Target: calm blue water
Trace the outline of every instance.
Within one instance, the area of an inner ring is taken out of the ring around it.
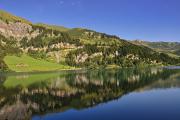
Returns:
[[[62,113],[54,113],[41,116],[35,116],[31,119],[36,120],[101,120],[99,119],[106,120],[180,120],[180,89],[178,88],[170,88],[168,89],[163,89],[153,90],[142,92],[134,92],[127,95],[119,99],[115,100],[105,103],[99,105],[92,108],[82,109],[84,110],[78,110],[72,109]]]
[[[106,70],[59,72],[43,73],[28,73],[0,75],[0,120],[41,120],[113,120],[180,120],[180,71],[179,67],[167,67],[165,68],[137,68]]]

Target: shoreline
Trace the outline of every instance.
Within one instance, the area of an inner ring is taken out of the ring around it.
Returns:
[[[128,67],[112,66],[103,67],[93,68],[94,69],[90,68],[82,68],[66,69],[53,70],[47,71],[29,71],[23,72],[19,71],[21,72],[13,71],[5,71],[7,72],[0,71],[0,75],[2,74],[9,75],[24,74],[28,74],[26,73],[30,74],[33,74],[46,73],[63,72],[61,73],[66,72],[77,72],[91,70],[98,70],[105,69],[103,70],[116,69],[120,69],[127,68],[125,69],[130,68],[139,68],[154,67],[161,67],[165,68],[172,67],[178,68],[177,67],[179,68],[180,66],[178,65],[149,65],[145,66],[138,66]]]
[[[22,72],[12,71],[0,72],[0,74],[12,75],[21,74],[28,74],[26,73],[31,74],[35,74],[44,73],[48,73],[61,72],[66,72],[73,71],[71,72],[76,71],[81,71],[86,69],[81,68],[77,68],[75,69],[63,69],[57,70],[43,71],[30,71]]]

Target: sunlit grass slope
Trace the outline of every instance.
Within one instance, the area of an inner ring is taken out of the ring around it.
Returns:
[[[74,69],[76,68],[64,65],[51,62],[49,62],[45,60],[41,60],[35,59],[27,55],[23,55],[19,57],[17,56],[6,56],[4,59],[5,62],[8,66],[10,70],[18,72],[24,72],[41,71],[48,71],[63,70],[70,69]]]
[[[28,24],[33,24],[29,21],[24,19],[13,15],[9,13],[2,10],[0,10],[0,20],[4,21],[5,22],[20,22]]]

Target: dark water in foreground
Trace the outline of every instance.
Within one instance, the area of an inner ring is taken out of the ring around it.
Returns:
[[[41,73],[27,74],[29,73],[18,74],[0,75],[0,120],[26,120],[30,119],[35,120],[107,120],[171,120],[180,120],[180,69],[176,67],[166,68],[150,68],[138,69],[138,68],[111,70],[87,71],[63,72]]]

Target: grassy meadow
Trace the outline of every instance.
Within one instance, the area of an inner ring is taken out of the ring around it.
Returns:
[[[4,59],[5,62],[8,66],[10,70],[18,72],[30,72],[35,71],[33,72],[38,71],[50,71],[63,70],[74,69],[76,68],[65,65],[60,64],[51,62],[45,60],[39,59],[35,59],[29,56],[24,54],[25,55],[19,56],[21,57],[15,56],[6,56]]]

